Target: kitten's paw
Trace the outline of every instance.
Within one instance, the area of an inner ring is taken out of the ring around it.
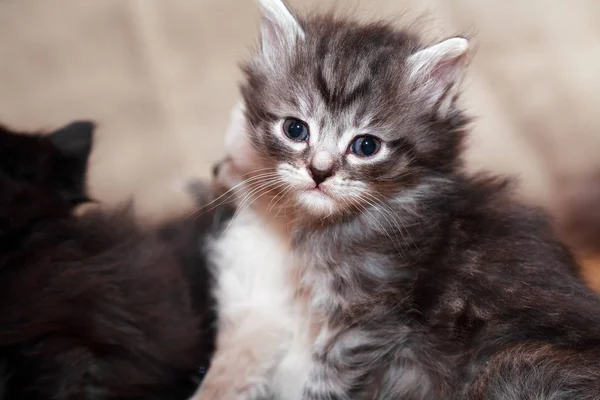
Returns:
[[[287,327],[280,325],[258,313],[248,313],[247,318],[240,316],[234,325],[220,332],[217,349],[208,372],[196,394],[191,400],[264,400],[270,398],[272,376],[275,369],[280,362],[288,348],[293,335]]]
[[[210,383],[204,385],[204,383],[190,400],[265,400],[270,398],[269,391],[266,385],[243,386],[239,386],[234,382],[230,382],[227,378],[227,374],[223,374],[223,381]]]
[[[253,368],[251,364],[244,363],[244,360],[235,360],[228,357],[224,357],[219,359],[214,359],[207,375],[196,393],[191,400],[264,400],[269,398],[269,390],[268,379],[255,371],[244,370],[245,367]],[[260,367],[256,366],[258,371]]]

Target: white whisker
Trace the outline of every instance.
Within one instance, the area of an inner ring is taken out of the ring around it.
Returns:
[[[234,191],[244,185],[255,181],[268,178],[277,176],[277,172],[272,172],[270,173],[265,173],[254,176],[243,181],[237,184],[215,199],[190,213],[187,217],[188,218],[194,217],[197,218],[219,206],[228,202],[232,199],[235,195]],[[210,207],[207,211],[207,207]],[[223,199],[226,195],[227,197]],[[222,199],[224,200],[219,202]]]
[[[375,222],[381,229],[384,234],[388,237],[396,249],[399,254],[402,254],[399,246],[400,244],[397,235],[395,241],[386,228],[378,221],[376,217],[371,214],[371,210],[365,207],[365,211],[369,213],[372,217],[371,221]],[[370,205],[373,209],[378,209],[378,204],[372,201],[365,197],[361,196],[361,200]],[[389,218],[384,214],[381,215],[386,219],[386,222],[390,223]]]
[[[369,194],[370,197],[379,202],[377,203],[381,205],[386,209],[382,210],[394,221],[396,228],[402,237],[403,240],[406,244],[406,235],[408,235],[408,227],[400,217],[399,219],[398,213],[382,200],[377,198],[374,194]],[[409,210],[413,215],[417,213],[412,209]],[[419,248],[414,245],[416,250],[419,252]]]
[[[257,187],[251,189],[244,197],[237,207],[237,209],[234,214],[225,231],[225,232],[230,228],[231,224],[239,214],[242,209],[249,207],[257,200],[265,194],[273,190],[283,187],[287,184],[279,179],[278,180],[265,182],[260,183]],[[258,195],[253,199],[251,198],[258,193]]]
[[[287,187],[282,192],[275,196],[274,197],[269,204],[268,208],[268,212],[272,212],[271,211],[285,196],[293,187],[290,185],[286,183]],[[280,210],[280,208],[275,216],[276,219],[277,214],[278,214]]]

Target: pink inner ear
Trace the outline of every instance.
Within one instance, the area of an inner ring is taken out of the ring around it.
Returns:
[[[467,54],[468,44],[465,39],[452,38],[416,53],[409,59],[409,65],[412,70],[410,78],[414,84],[414,90],[429,106],[434,108],[436,114],[445,115],[450,109],[458,93]]]
[[[278,54],[288,46],[292,44],[299,38],[303,37],[302,28],[298,22],[282,0],[258,0],[261,7],[261,44],[262,52],[274,61],[278,59]]]
[[[458,65],[458,58],[454,58],[450,59],[442,60],[436,64],[428,74],[428,80],[431,80],[435,82],[435,86],[441,86],[444,88],[452,84],[456,78]]]
[[[281,40],[280,37],[283,33],[280,27],[275,23],[264,17],[263,18],[261,32],[261,38],[262,48],[263,52],[268,51],[268,47],[269,48],[279,47],[280,43],[278,42]]]
[[[420,91],[431,100],[435,102],[442,96],[445,91],[459,81],[462,75],[464,63],[468,49],[468,43],[466,39],[455,37],[444,41],[428,48],[421,50],[410,57],[409,61],[412,69],[411,79],[415,79],[416,89]]]

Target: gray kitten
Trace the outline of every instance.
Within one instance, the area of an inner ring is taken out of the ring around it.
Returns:
[[[219,180],[237,178],[229,184],[239,196],[239,217],[216,243],[214,253],[218,267],[219,337],[215,359],[197,399],[273,398],[312,400],[378,399],[600,399],[600,298],[585,286],[570,254],[554,236],[544,214],[513,201],[504,178],[465,175],[459,161],[469,120],[455,103],[467,60],[468,40],[459,36],[428,46],[413,33],[382,23],[362,24],[325,15],[300,20],[279,0],[261,0],[263,19],[261,48],[244,67],[243,103],[227,137],[230,157],[217,172]]]

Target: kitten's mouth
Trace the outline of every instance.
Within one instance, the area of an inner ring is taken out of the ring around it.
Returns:
[[[314,193],[318,193],[324,196],[329,197],[330,197],[322,187],[317,185],[307,191]]]
[[[323,201],[332,202],[330,201],[335,201],[335,198],[327,188],[320,185],[311,188],[307,190],[305,190],[306,195],[314,199],[319,199]]]
[[[298,200],[301,205],[305,208],[307,208],[310,213],[316,216],[330,215],[337,210],[337,203],[334,198],[329,195],[324,188],[318,186],[312,187],[314,188],[307,189],[300,193]]]

